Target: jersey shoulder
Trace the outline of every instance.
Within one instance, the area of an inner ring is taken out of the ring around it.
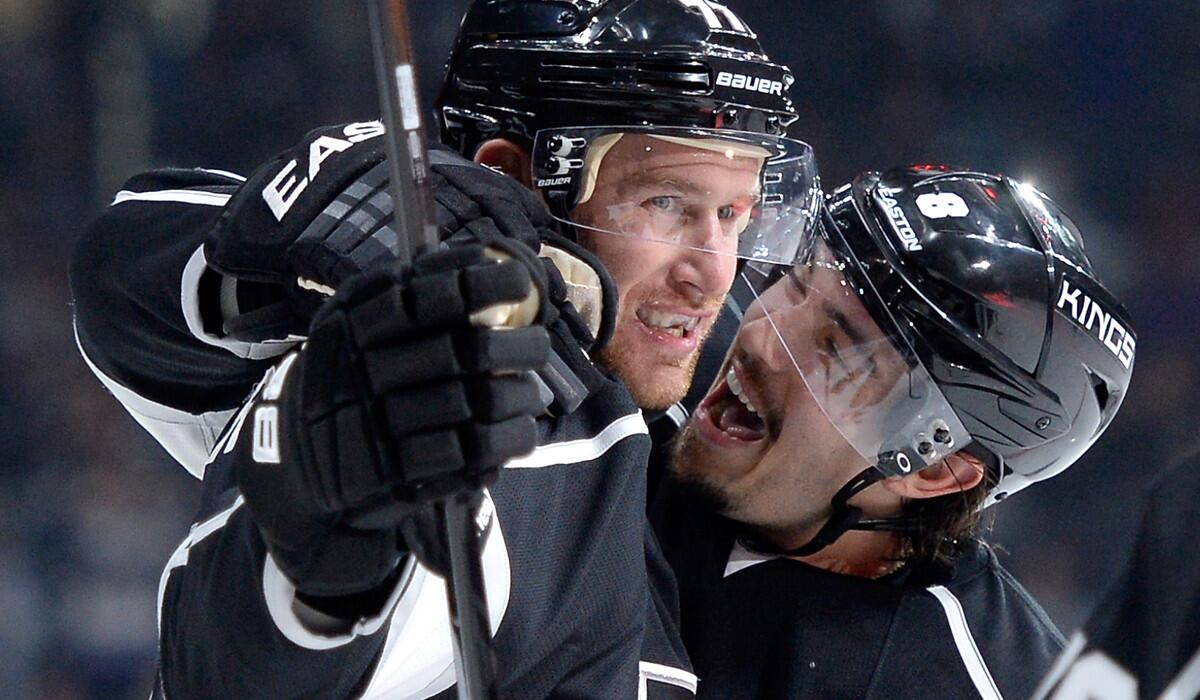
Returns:
[[[930,681],[940,685],[935,696],[1028,697],[1066,644],[1060,631],[1030,593],[1001,565],[990,548],[981,542],[963,555],[953,574],[938,584],[911,587],[896,612],[871,697],[912,697],[913,688],[928,690]]]

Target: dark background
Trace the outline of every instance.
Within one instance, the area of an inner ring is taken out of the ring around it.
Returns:
[[[374,118],[377,111],[364,12],[359,2],[182,0],[0,1],[0,386],[0,698],[145,698],[154,661],[156,591],[161,567],[190,524],[198,486],[145,435],[87,371],[73,346],[66,269],[73,241],[130,174],[153,165],[207,166],[245,172],[316,125]],[[791,65],[798,79],[794,91],[802,117],[792,134],[813,143],[829,187],[864,169],[919,162],[943,162],[1005,172],[1040,185],[1077,218],[1096,267],[1133,314],[1140,337],[1134,384],[1124,408],[1103,440],[1069,472],[998,507],[990,539],[1004,548],[1003,558],[1066,631],[1081,621],[1126,554],[1146,483],[1169,462],[1200,444],[1189,408],[1200,387],[1194,349],[1200,336],[1200,296],[1192,276],[1200,245],[1194,229],[1200,100],[1200,4],[1190,0],[1147,2],[1027,0],[1004,2],[811,2],[730,0],[777,60]],[[437,81],[463,2],[413,0],[427,100]]]

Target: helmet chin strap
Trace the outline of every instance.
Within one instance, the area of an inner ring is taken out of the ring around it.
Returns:
[[[832,511],[830,517],[814,537],[804,545],[790,549],[784,549],[755,536],[744,536],[738,539],[747,548],[765,554],[794,557],[808,556],[826,548],[849,530],[910,532],[918,525],[917,519],[912,517],[902,517],[882,519],[864,519],[862,509],[847,503],[850,499],[870,486],[885,478],[886,474],[873,465],[862,471],[843,486],[831,500]]]

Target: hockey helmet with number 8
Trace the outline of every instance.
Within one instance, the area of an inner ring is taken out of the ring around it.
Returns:
[[[1098,280],[1075,225],[1051,199],[1033,187],[1007,177],[923,166],[861,175],[829,196],[820,233],[808,242],[794,265],[786,267],[788,285],[776,285],[785,270],[756,263],[748,266],[739,285],[752,303],[766,308],[776,335],[829,420],[877,472],[865,482],[922,468],[962,449],[980,459],[991,471],[986,506],[1061,472],[1078,459],[1110,424],[1127,392],[1137,343],[1128,313]],[[837,317],[838,337],[834,339],[810,319],[816,306]]]

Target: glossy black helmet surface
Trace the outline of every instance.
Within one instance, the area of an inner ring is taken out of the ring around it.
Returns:
[[[794,79],[787,67],[770,62],[753,32],[729,8],[711,0],[474,0],[467,10],[451,56],[436,105],[442,141],[470,158],[480,142],[502,135],[529,144],[538,130],[566,126],[648,125],[728,128],[780,135],[797,117],[787,93]]]
[[[1000,176],[924,166],[862,175],[830,196],[828,211],[858,269],[902,332],[972,437],[969,450],[991,467],[997,482],[989,491],[989,504],[1067,468],[1089,448],[1111,422],[1127,392],[1136,350],[1136,338],[1126,309],[1103,287],[1086,255],[1078,229],[1054,202],[1031,186]]]

